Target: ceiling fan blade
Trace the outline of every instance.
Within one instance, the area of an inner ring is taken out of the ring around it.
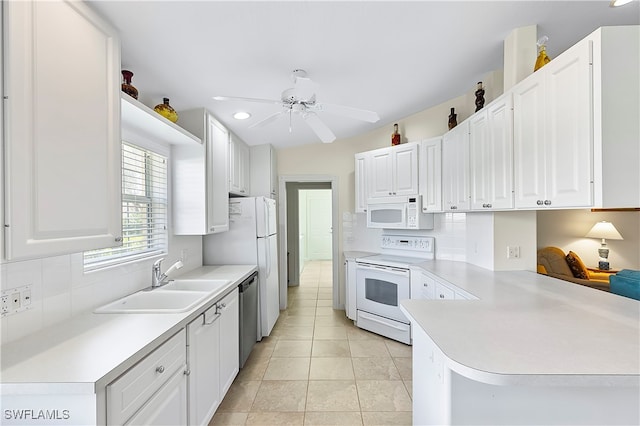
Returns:
[[[309,112],[302,115],[309,126],[324,143],[330,143],[334,141],[336,137],[330,129],[320,119],[314,112]]]
[[[323,111],[332,114],[344,116],[373,123],[379,121],[380,117],[376,112],[345,106],[332,104],[321,103],[317,103],[310,107],[317,111]]]
[[[213,98],[214,100],[225,101],[242,101],[253,102],[273,104],[279,105],[283,104],[281,100],[274,100],[264,99],[252,98],[238,97],[218,96],[214,96]]]
[[[251,128],[262,127],[274,121],[287,111],[281,111],[271,115],[260,121],[255,123],[248,127]]]

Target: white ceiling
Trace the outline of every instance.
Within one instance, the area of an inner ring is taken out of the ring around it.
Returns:
[[[600,26],[640,24],[640,7],[637,1],[619,8],[609,8],[609,1],[389,1],[173,1],[90,1],[90,5],[115,26],[121,34],[123,68],[134,72],[132,84],[139,89],[141,101],[152,107],[166,97],[177,111],[205,106],[234,133],[250,145],[270,143],[277,148],[320,142],[300,118],[294,116],[291,134],[286,116],[264,127],[249,129],[250,125],[280,110],[277,105],[212,100],[214,95],[278,99],[282,91],[291,86],[291,70],[304,68],[312,80],[318,84],[317,101],[376,111],[382,119],[375,124],[319,113],[339,139],[364,133],[383,126],[390,128],[394,121],[466,93],[487,73],[503,67],[503,41],[514,28],[537,24],[539,36],[548,35],[548,52],[551,59]],[[249,111],[253,117],[242,122],[230,116],[239,110]]]

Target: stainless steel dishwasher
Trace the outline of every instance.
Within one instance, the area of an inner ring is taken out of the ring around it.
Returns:
[[[257,271],[238,285],[240,302],[239,310],[240,320],[239,318],[240,332],[240,356],[239,363],[242,368],[250,354],[253,347],[257,340],[258,326],[258,288]]]

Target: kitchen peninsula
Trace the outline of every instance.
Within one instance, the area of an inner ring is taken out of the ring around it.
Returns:
[[[494,272],[461,262],[433,260],[412,267],[458,287],[476,296],[480,300],[404,300],[401,308],[411,321],[413,341],[413,424],[638,424],[640,419],[640,303],[634,300],[526,271]]]

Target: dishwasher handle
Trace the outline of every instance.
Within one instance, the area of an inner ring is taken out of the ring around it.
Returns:
[[[239,284],[238,288],[240,293],[243,293],[248,290],[250,286],[254,284],[254,282],[257,283],[257,272],[254,272],[252,275]]]

